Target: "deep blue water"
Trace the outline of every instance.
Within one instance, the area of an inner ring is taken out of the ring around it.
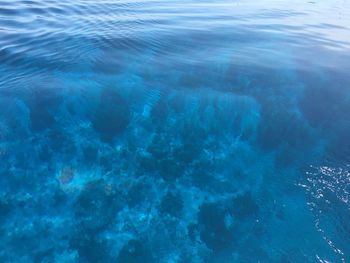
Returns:
[[[0,262],[8,263],[73,262],[161,263],[304,262],[350,262],[350,2],[345,0],[306,1],[180,0],[0,0]]]

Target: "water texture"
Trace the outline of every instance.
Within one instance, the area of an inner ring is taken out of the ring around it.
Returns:
[[[306,1],[180,0],[46,0],[0,0],[0,262],[26,263],[79,262],[158,263],[307,262],[350,262],[350,2],[345,0]]]

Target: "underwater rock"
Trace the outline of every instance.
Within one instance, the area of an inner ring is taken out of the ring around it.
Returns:
[[[121,205],[120,201],[114,193],[114,192],[110,190],[109,185],[105,184],[103,180],[90,183],[85,187],[78,197],[74,205],[76,218],[83,228],[96,231],[102,229],[107,226],[113,219],[116,214],[119,210]]]
[[[224,251],[233,247],[235,240],[235,236],[234,229],[226,224],[225,219],[225,211],[219,204],[215,203],[204,203],[200,208],[198,214],[198,223],[200,234],[200,239],[205,243],[207,247],[215,252],[220,252]]]
[[[119,135],[125,130],[129,123],[130,114],[130,110],[128,105],[126,102],[117,92],[110,88],[102,90],[100,97],[100,102],[94,117],[92,121],[92,125],[94,129],[100,136],[101,140],[107,143],[111,143],[115,137]]]
[[[57,153],[61,153],[68,157],[67,159],[70,159],[75,157],[77,153],[76,150],[77,150],[75,145],[71,138],[67,133],[66,131],[58,128],[52,128],[54,129],[50,129],[47,136],[48,136],[49,141],[48,145],[53,152]]]
[[[61,186],[64,186],[68,184],[74,179],[75,171],[71,167],[67,166],[62,169],[59,176],[58,177],[59,182]]]
[[[6,218],[11,211],[12,209],[12,207],[8,200],[2,197],[1,196],[0,203],[0,221]]]
[[[212,186],[214,182],[215,183],[216,179],[214,175],[215,174],[215,170],[212,164],[211,164],[203,158],[196,161],[196,162],[193,166],[194,169],[188,175],[190,176],[191,182],[193,185],[201,189],[208,189],[213,190]]]
[[[128,191],[126,199],[129,206],[130,207],[134,207],[140,204],[144,201],[145,201],[145,197],[147,196],[147,184],[140,182],[135,184],[128,190]]]
[[[25,169],[30,169],[30,162],[27,161],[30,159],[30,153],[26,152],[16,152],[15,155],[14,163],[13,163],[16,168]]]
[[[187,227],[187,233],[189,238],[192,242],[196,242],[197,241],[198,231],[198,225],[194,223],[190,223]]]
[[[36,132],[40,132],[53,127],[56,121],[54,114],[58,107],[62,101],[62,96],[61,92],[59,88],[55,86],[56,87],[39,87],[34,90],[32,94],[30,94],[29,99],[25,99],[25,103],[26,103],[30,111],[30,115],[31,127],[32,131]]]
[[[290,260],[288,255],[286,254],[282,254],[280,257],[280,263],[292,263]]]
[[[98,157],[98,152],[97,148],[96,148],[92,146],[85,146],[87,147],[83,147],[82,151],[83,153],[84,161],[87,163],[91,164],[96,162]]]
[[[119,161],[117,157],[118,157],[117,155],[109,153],[108,153],[105,155],[100,154],[102,155],[99,158],[99,164],[102,169],[106,172],[108,172],[112,171],[115,167],[116,163]]]
[[[50,161],[52,157],[52,153],[50,152],[50,148],[46,145],[42,145],[39,150],[38,152],[38,156],[41,161],[44,162],[48,162]]]
[[[185,122],[180,132],[182,140],[184,145],[187,145],[194,149],[192,150],[198,151],[198,147],[201,150],[203,147],[203,143],[208,137],[208,131],[204,128],[197,122],[193,120],[189,121],[190,120],[186,121]]]
[[[70,241],[70,248],[75,250],[78,252],[80,261],[88,263],[94,263],[98,262],[105,263],[112,262],[113,258],[109,254],[109,249],[105,240],[100,240],[97,236],[98,232],[91,232],[77,231],[73,236]]]
[[[138,156],[138,163],[142,172],[141,170],[141,174],[143,174],[142,171],[147,171],[149,172],[156,171],[158,163],[157,159],[156,159],[151,156],[145,155],[140,155],[142,156]]]
[[[63,191],[60,189],[54,189],[52,195],[51,200],[52,206],[56,208],[60,207],[64,207],[65,210],[66,208],[66,207],[70,200],[69,199],[69,195],[68,195]]]
[[[169,215],[174,217],[178,217],[180,216],[184,205],[180,195],[179,193],[175,194],[172,193],[168,191],[166,195],[163,198],[160,204],[159,211],[161,214],[165,215]]]
[[[198,159],[202,151],[202,146],[198,143],[193,141],[191,142],[185,143],[183,146],[175,148],[173,151],[173,154],[174,158],[185,164],[187,164],[191,163],[197,159]]]
[[[147,149],[150,154],[155,158],[158,159],[162,159],[167,157],[171,154],[171,150],[169,146],[169,141],[168,141],[161,137],[162,136],[157,135],[152,141],[152,142]]]
[[[238,196],[234,199],[232,203],[232,207],[230,211],[234,216],[240,219],[243,219],[248,217],[251,216],[257,215],[258,211],[259,210],[257,205],[250,192],[247,192],[243,194]]]
[[[163,159],[165,160],[161,160],[158,165],[159,167],[160,176],[166,181],[173,181],[182,176],[184,171],[183,170],[181,165],[176,162],[176,160],[172,159]]]
[[[174,181],[180,177],[184,174],[184,165],[175,158],[174,157],[172,152],[169,146],[169,142],[167,142],[159,138],[159,140],[154,140],[151,144],[147,149],[149,154],[143,154],[138,156],[139,160],[140,169],[148,172],[157,173],[160,177],[166,181]]]
[[[124,245],[119,253],[117,260],[118,263],[139,263],[141,262],[146,263],[150,263],[157,262],[154,258],[151,251],[145,244],[145,243],[139,240],[131,239],[128,243]]]
[[[34,256],[34,262],[47,262],[52,261],[52,256],[54,252],[54,250],[53,248],[49,248],[41,251],[36,252]]]
[[[28,129],[29,124],[28,121],[28,113],[27,108],[22,101],[14,99],[4,99],[0,97],[0,143],[7,141],[23,140],[27,139],[30,132]],[[0,158],[4,154],[5,149],[0,146]]]

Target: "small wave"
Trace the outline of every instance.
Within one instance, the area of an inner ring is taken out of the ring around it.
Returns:
[[[346,257],[343,251],[347,251],[347,248],[345,244],[350,242],[350,238],[347,233],[349,233],[350,229],[349,219],[350,213],[350,164],[345,164],[334,166],[335,163],[318,166],[312,166],[305,172],[306,177],[303,183],[299,184],[305,189],[308,196],[308,204],[315,217],[315,227],[322,234],[324,239],[333,250],[340,257],[343,262],[346,262]]]

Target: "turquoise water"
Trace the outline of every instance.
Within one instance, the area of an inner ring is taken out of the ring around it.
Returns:
[[[158,0],[60,0],[0,0],[0,262],[61,262],[174,263],[291,262],[350,262],[350,2],[343,0],[324,1]]]

